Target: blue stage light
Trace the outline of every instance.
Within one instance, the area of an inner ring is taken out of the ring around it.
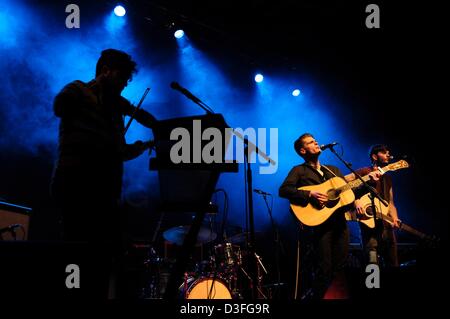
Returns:
[[[262,82],[264,78],[262,74],[257,74],[254,79],[256,79],[254,80],[258,83]]]
[[[114,11],[115,15],[121,17],[125,15],[126,13],[126,11],[124,7],[120,5],[117,5],[114,9]]]
[[[175,31],[174,35],[175,37],[175,38],[179,39],[183,37],[184,35],[184,31],[179,29],[180,30]]]

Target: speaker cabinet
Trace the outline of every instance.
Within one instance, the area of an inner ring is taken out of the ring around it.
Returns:
[[[27,240],[31,213],[33,209],[0,201],[0,240],[6,241],[17,240]]]

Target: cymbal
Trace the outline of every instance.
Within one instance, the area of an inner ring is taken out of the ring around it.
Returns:
[[[233,244],[245,243],[244,242],[246,241],[247,233],[250,240],[250,233],[248,232],[241,232],[243,233],[239,233],[227,238],[227,241]],[[255,232],[255,237],[258,236],[258,237],[263,233],[259,232]]]
[[[177,245],[182,245],[187,234],[189,232],[190,226],[177,226],[167,230],[163,233],[163,237],[168,241],[173,243]],[[197,244],[201,244],[210,242],[216,239],[217,234],[206,227],[201,227],[198,234],[197,240]]]

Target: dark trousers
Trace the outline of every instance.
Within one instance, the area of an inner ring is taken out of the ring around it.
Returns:
[[[312,286],[313,294],[313,299],[322,299],[325,294],[327,289],[337,273],[343,270],[347,262],[349,242],[349,233],[347,224],[342,214],[336,213],[329,218],[329,220],[313,229],[314,250],[316,259],[316,269]]]
[[[116,296],[114,284],[120,269],[123,248],[122,231],[121,227],[122,222],[117,198],[111,188],[110,179],[107,175],[100,172],[76,171],[78,172],[60,172],[54,177],[51,189],[53,197],[61,213],[63,226],[63,238],[64,242],[78,245],[83,254],[77,255],[73,263],[80,267],[80,289],[72,289],[67,291],[68,296],[80,297],[94,299],[103,299]]]
[[[383,225],[382,221],[377,220],[375,228],[370,228],[360,223],[362,242],[367,258],[367,263],[376,263],[386,267],[399,267],[397,247],[397,240],[393,228],[387,225]],[[381,263],[378,259],[379,255],[381,258]]]

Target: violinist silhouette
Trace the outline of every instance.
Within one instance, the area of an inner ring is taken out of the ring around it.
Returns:
[[[142,125],[151,129],[156,122],[155,117],[146,111],[135,107],[120,94],[127,85],[136,71],[136,64],[127,53],[112,48],[102,51],[96,66],[96,78],[89,82],[75,81],[68,84],[56,95],[53,106],[55,115],[60,118],[58,152],[51,183],[51,193],[61,213],[63,226],[63,239],[67,242],[77,242],[86,244],[88,254],[91,291],[88,296],[104,298],[111,295],[110,279],[113,266],[111,260],[119,258],[122,238],[120,204],[122,184],[123,162],[137,157],[150,147],[150,142],[137,141],[131,145],[126,143],[124,133],[124,115],[131,116]]]

